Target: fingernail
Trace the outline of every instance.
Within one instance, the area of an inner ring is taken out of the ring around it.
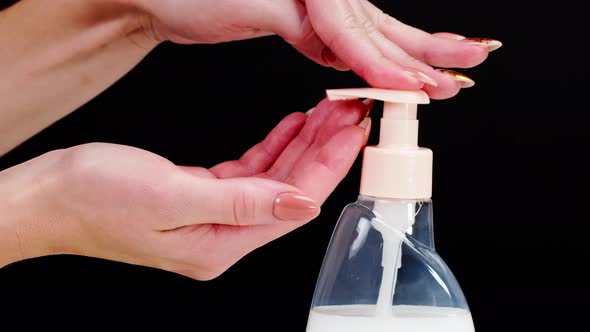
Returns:
[[[305,113],[308,117],[315,111],[315,107],[314,107],[310,109],[306,112]]]
[[[362,145],[360,146],[365,146],[369,140],[369,135],[371,132],[371,118],[367,117],[368,118],[364,118],[358,125],[359,127],[364,129],[365,130],[363,134],[362,141]]]
[[[367,108],[367,113],[366,111],[365,117],[369,117],[370,115],[370,113],[374,104],[374,99],[366,98],[368,99],[362,100],[363,104],[365,104]]]
[[[438,71],[447,75],[453,79],[454,80],[461,83],[461,88],[469,88],[474,86],[475,85],[475,81],[463,74],[453,70],[445,69],[435,69]]]
[[[369,117],[365,117],[358,125],[359,127],[364,129],[364,134],[365,138],[369,136],[371,127],[371,118]]]
[[[312,199],[302,195],[294,193],[282,193],[277,196],[274,203],[273,213],[276,218],[286,221],[308,221],[318,216],[320,211],[319,205]]]
[[[412,69],[409,69],[405,71],[405,73],[422,82],[430,85],[436,87],[438,86],[438,84],[434,79],[420,71]]]
[[[503,45],[500,41],[493,39],[487,38],[471,37],[469,38],[465,38],[464,41],[470,44],[486,47],[487,47],[489,52],[491,52],[498,49]]]
[[[444,39],[445,38],[456,40],[462,40],[466,39],[466,37],[458,34],[452,33],[447,33],[444,35]]]

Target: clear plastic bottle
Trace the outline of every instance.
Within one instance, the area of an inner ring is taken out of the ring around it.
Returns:
[[[414,200],[382,199],[360,195],[358,201],[347,206],[341,215],[327,251],[317,284],[306,332],[379,332],[383,331],[450,332],[473,332],[474,328],[468,306],[460,287],[452,273],[434,249],[432,225],[432,204],[430,200]]]
[[[364,158],[361,191],[358,201],[345,207],[333,233],[319,276],[307,325],[307,332],[473,332],[474,328],[470,312],[461,288],[450,270],[434,249],[431,194],[431,171],[432,155],[429,149],[417,148],[417,121],[415,117],[415,104],[428,102],[427,97],[419,92],[412,94],[370,89],[349,89],[345,90],[331,90],[328,96],[367,97],[386,101],[380,143],[377,147],[367,147]],[[383,133],[383,130],[395,130],[397,134]]]

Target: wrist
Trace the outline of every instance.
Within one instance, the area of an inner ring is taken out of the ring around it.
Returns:
[[[142,48],[154,48],[160,41],[153,37],[151,33],[151,21],[150,16],[141,8],[139,0],[87,0],[81,2],[77,0],[59,0],[68,3],[71,7],[75,7],[78,15],[79,21],[82,26],[91,30],[98,27],[102,28],[104,43],[107,44],[122,39],[128,39]]]
[[[146,15],[136,3],[136,0],[87,0],[83,1],[73,0],[32,0],[28,1],[22,1],[6,11],[20,12],[20,15],[13,15],[15,20],[21,21],[24,14],[37,22],[36,26],[31,28],[27,31],[36,51],[41,52],[45,49],[60,48],[67,48],[63,51],[71,52],[74,58],[84,57],[84,54],[92,54],[94,50],[102,49],[111,44],[131,36],[143,35],[147,37],[146,28]]]
[[[68,253],[66,242],[66,216],[58,211],[55,202],[57,195],[58,174],[53,166],[58,164],[61,152],[55,151],[0,172],[0,194],[2,198],[0,202],[0,267],[25,259],[55,254]]]
[[[140,0],[91,0],[88,6],[92,8],[87,12],[92,13],[91,17],[104,19],[119,22],[118,35],[113,36],[116,38],[126,38],[144,49],[151,49],[164,40],[154,36],[151,15],[146,12]],[[78,1],[76,0],[65,0],[68,1]]]

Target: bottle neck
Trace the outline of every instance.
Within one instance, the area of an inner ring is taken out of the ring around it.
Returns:
[[[375,218],[379,218],[386,224],[397,232],[402,233],[425,246],[434,249],[434,241],[432,211],[432,203],[431,199],[395,199],[375,197],[361,194],[358,199],[358,203],[368,208],[375,214]]]

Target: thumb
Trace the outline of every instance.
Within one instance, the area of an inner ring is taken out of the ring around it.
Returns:
[[[175,228],[189,225],[202,224],[221,224],[237,226],[243,226],[265,224],[273,224],[288,221],[307,222],[317,217],[320,211],[320,205],[312,199],[307,197],[296,188],[287,184],[267,179],[251,177],[246,178],[212,179],[195,178],[187,173],[185,180],[175,186],[184,206],[189,207],[185,218],[181,218],[175,222]]]

